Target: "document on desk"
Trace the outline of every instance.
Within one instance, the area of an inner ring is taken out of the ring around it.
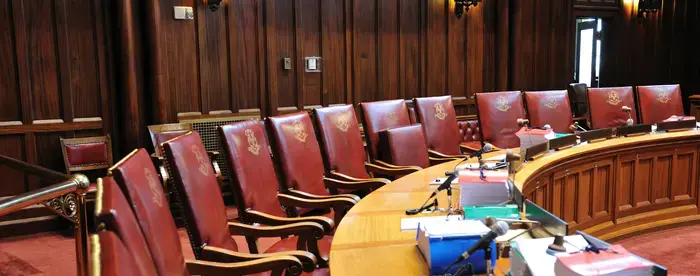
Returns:
[[[438,216],[418,217],[407,217],[401,218],[401,231],[413,230],[417,230],[419,224],[424,224],[432,222],[451,221],[458,221],[462,219],[460,215],[450,215],[449,217],[445,215]]]
[[[547,251],[548,246],[553,243],[554,239],[552,236],[551,238],[545,238],[526,240],[519,240],[511,243],[511,272],[515,275],[550,276],[554,276],[555,263],[557,259],[554,255],[550,255]],[[580,251],[586,247],[589,243],[580,235],[564,236],[565,241],[564,245],[568,253],[576,252]],[[530,274],[527,274],[528,270]]]

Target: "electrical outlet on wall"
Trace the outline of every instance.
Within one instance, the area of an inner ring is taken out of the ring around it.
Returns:
[[[305,71],[308,72],[321,72],[321,57],[306,57],[305,60]]]
[[[194,14],[193,9],[192,7],[184,6],[174,6],[174,18],[178,20],[193,20],[194,18]]]

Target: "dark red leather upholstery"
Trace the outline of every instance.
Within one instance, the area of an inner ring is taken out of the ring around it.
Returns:
[[[386,128],[405,126],[411,125],[406,104],[404,100],[389,100],[387,101],[383,101],[364,103],[360,103],[363,125],[368,146],[370,158],[386,161],[380,154],[378,133]]]
[[[180,136],[163,144],[166,157],[171,170],[180,204],[184,211],[187,222],[187,230],[190,235],[190,239],[196,254],[205,245],[236,251],[238,247],[227,231],[227,222],[225,206],[215,173],[198,132],[191,132]]]
[[[540,127],[549,124],[555,132],[562,133],[569,133],[572,131],[568,128],[573,124],[573,117],[567,90],[555,90],[553,91],[538,91],[524,92],[530,123],[532,127]]]
[[[148,153],[145,149],[137,149],[117,164],[110,170],[133,209],[149,248],[151,255],[154,259],[156,267],[160,275],[188,275],[185,265],[176,226],[169,209],[169,205],[159,180],[158,175]]]
[[[415,124],[418,123],[417,113],[415,108],[413,107],[408,107],[408,109],[409,119],[411,124]]]
[[[100,165],[108,165],[110,162],[108,156],[108,147],[106,142],[102,143],[91,143],[68,145],[65,146],[66,156],[70,166]]]
[[[437,97],[416,98],[413,100],[418,120],[422,125],[428,149],[436,151],[442,154],[451,155],[462,155],[459,146],[461,139],[453,102],[451,96],[441,96]]]
[[[228,158],[228,163],[234,172],[231,176],[238,199],[239,215],[244,216],[245,210],[250,209],[281,217],[286,217],[277,198],[279,183],[274,169],[274,165],[269,150],[269,145],[266,138],[266,134],[261,121],[250,120],[219,127],[219,136]]]
[[[365,152],[363,143],[357,119],[352,105],[344,105],[314,109],[315,120],[325,155],[326,168],[330,171],[335,171],[352,177],[365,179],[370,177],[364,166],[367,156]]]
[[[479,93],[475,95],[479,121],[484,141],[489,142],[499,148],[515,148],[520,146],[519,138],[515,134],[520,128],[517,123],[517,118],[525,118],[524,108],[520,91],[510,91],[506,92],[501,92]]]
[[[470,148],[472,153],[481,149],[481,144],[480,129],[479,125],[478,120],[471,120],[467,121],[458,121],[459,132],[462,139],[461,145]]]
[[[149,273],[139,270],[140,266],[136,261],[137,257],[131,254],[130,250],[126,247],[115,233],[108,231],[102,231],[95,236],[92,241],[97,241],[97,245],[93,242],[92,254],[97,254],[90,265],[93,276],[112,276],[133,275],[154,276],[158,274],[154,271]]]
[[[163,143],[167,141],[185,134],[189,132],[191,130],[173,130],[171,131],[157,132],[153,133],[153,137],[155,144],[156,151],[159,156],[163,156],[162,148],[159,146]]]
[[[613,87],[611,88],[589,88],[587,93],[589,102],[591,125],[593,129],[618,127],[626,123],[629,117],[626,113],[621,110],[623,105],[632,108],[631,114],[635,124],[638,123],[632,87]]]
[[[133,260],[134,264],[133,268],[138,271],[137,275],[156,275],[157,271],[145,239],[130,205],[112,177],[104,177],[98,187],[99,191],[97,195],[95,207],[95,215],[96,225],[105,230],[111,231],[119,237],[121,245],[126,248]],[[103,254],[113,254],[108,250],[103,250]],[[105,260],[111,263],[120,260]]]
[[[567,89],[569,96],[573,116],[578,117],[583,117],[589,115],[589,110],[587,96],[587,88],[588,88],[586,83],[571,83]]]
[[[426,168],[430,166],[430,162],[428,154],[428,150],[425,141],[421,124],[414,125],[386,129],[380,133],[381,138],[386,140],[391,159],[387,161],[399,166],[418,166],[422,168]]]
[[[316,138],[312,122],[307,112],[300,112],[287,115],[266,118],[266,124],[269,131],[271,141],[274,155],[282,170],[283,174],[282,182],[284,187],[290,188],[317,195],[331,195],[325,188],[324,179],[324,167],[319,144]]]
[[[680,86],[676,84],[674,85],[637,86],[640,114],[642,123],[651,124],[661,122],[674,115],[679,116],[683,116],[684,114],[683,101]]]

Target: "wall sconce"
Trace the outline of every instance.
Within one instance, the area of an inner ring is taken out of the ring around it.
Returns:
[[[638,8],[637,15],[639,20],[641,21],[645,19],[649,16],[650,13],[654,13],[661,9],[662,4],[662,0],[639,0],[638,4]]]
[[[223,0],[203,0],[204,4],[208,6],[209,9],[213,12],[218,10],[222,1]]]
[[[477,4],[482,2],[484,0],[455,0],[455,14],[457,18],[457,19],[461,19],[464,12],[468,12],[471,6],[477,6]]]

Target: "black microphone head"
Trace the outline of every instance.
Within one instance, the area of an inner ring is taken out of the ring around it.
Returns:
[[[499,236],[505,235],[508,230],[509,230],[509,226],[506,222],[502,221],[497,221],[496,224],[495,224],[491,226],[491,230],[497,234]]]
[[[491,152],[493,150],[493,146],[489,143],[485,143],[483,147],[482,148],[483,152]]]

